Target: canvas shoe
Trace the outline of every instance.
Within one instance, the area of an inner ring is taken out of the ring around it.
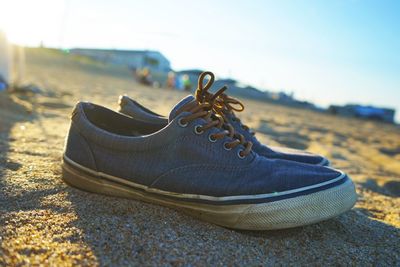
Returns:
[[[282,159],[315,165],[328,166],[330,164],[329,160],[322,156],[305,151],[290,148],[266,146],[259,142],[254,133],[249,127],[243,124],[239,118],[235,115],[234,111],[243,111],[244,107],[242,103],[236,99],[228,96],[224,93],[217,97],[214,112],[218,113],[223,116],[226,122],[232,125],[237,133],[242,134],[245,138],[253,143],[253,150],[260,155],[272,159]],[[150,110],[127,96],[120,96],[119,101],[119,112],[139,120],[148,121],[157,125],[161,128],[168,124],[168,119]],[[205,72],[200,75],[198,87],[196,91],[196,98],[206,100],[213,97],[213,94],[208,91],[214,81],[214,75],[210,72]],[[206,85],[203,85],[203,81],[206,76],[211,76]]]
[[[113,196],[131,198],[179,209],[197,218],[230,228],[253,230],[278,229],[300,226],[331,218],[351,209],[356,200],[354,184],[346,174],[330,168],[277,159],[268,159],[253,152],[251,142],[234,133],[232,127],[227,127],[222,118],[212,114],[212,104],[205,102],[200,103],[192,96],[188,96],[178,103],[171,111],[167,123],[161,130],[159,125],[148,121],[136,120],[98,105],[86,102],[80,102],[75,106],[63,156],[63,180],[69,184],[84,190]]]

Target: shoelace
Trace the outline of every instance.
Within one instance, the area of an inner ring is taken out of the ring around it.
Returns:
[[[236,133],[232,125],[226,124],[224,119],[220,114],[216,114],[213,117],[213,112],[216,100],[228,87],[224,86],[213,95],[203,99],[196,94],[196,100],[184,106],[177,111],[177,114],[186,111],[193,113],[181,118],[179,123],[182,127],[186,127],[188,123],[198,118],[204,118],[208,123],[204,125],[199,125],[195,126],[195,134],[201,134],[210,129],[215,127],[223,130],[219,133],[209,134],[209,140],[214,143],[217,139],[221,139],[227,136],[234,140],[224,143],[225,149],[230,150],[239,145],[243,145],[245,149],[239,151],[238,155],[241,159],[250,154],[252,147],[252,142],[246,140],[244,136]],[[206,85],[208,90],[211,86],[214,80],[214,75],[210,72],[205,72],[200,75],[198,83],[199,87],[203,87],[203,82],[206,76],[210,75],[210,79]]]
[[[226,114],[232,114],[232,120],[239,122],[242,128],[248,132],[253,135],[255,134],[247,125],[243,124],[239,118],[235,115],[234,111],[238,112],[242,112],[244,109],[244,105],[240,101],[235,98],[231,97],[223,92],[228,88],[224,85],[225,90],[221,93],[216,96],[208,91],[211,87],[214,82],[215,78],[214,74],[211,72],[203,72],[199,78],[199,83],[197,89],[195,93],[196,99],[207,102],[213,99],[214,103],[213,109],[215,113],[223,117],[224,120],[227,121]],[[210,78],[207,83],[203,86],[204,79],[207,75],[211,77]]]

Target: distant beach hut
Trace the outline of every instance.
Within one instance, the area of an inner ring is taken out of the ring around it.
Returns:
[[[23,46],[17,46],[13,45],[7,40],[7,36],[4,32],[0,31],[0,83],[2,83],[0,86],[0,90],[6,88],[11,84],[15,85],[19,85],[23,84],[24,80],[25,72],[25,51]]]
[[[10,45],[7,40],[5,33],[4,33],[0,31],[0,84],[0,90],[5,88],[11,81],[11,49]]]

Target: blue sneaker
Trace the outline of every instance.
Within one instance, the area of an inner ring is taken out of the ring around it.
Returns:
[[[65,150],[63,157],[63,180],[69,184],[84,190],[113,196],[131,198],[179,209],[197,218],[229,228],[253,230],[278,229],[300,226],[313,223],[336,216],[352,208],[356,200],[354,184],[348,176],[341,172],[330,168],[277,159],[267,159],[252,151],[252,143],[234,132],[233,128],[226,125],[221,117],[212,113],[212,104],[205,102],[199,102],[192,96],[188,96],[178,103],[170,113],[167,124],[161,130],[157,123],[133,119],[124,115],[91,103],[79,102],[72,113],[70,130],[66,139]]]
[[[214,105],[214,112],[219,114],[223,117],[225,121],[233,126],[236,132],[244,136],[245,138],[253,143],[253,150],[260,155],[272,159],[282,159],[304,163],[323,166],[329,166],[330,164],[329,160],[322,156],[310,153],[310,152],[280,147],[271,147],[261,144],[256,137],[254,132],[247,126],[242,123],[239,118],[235,115],[234,110],[239,112],[244,110],[244,105],[238,100],[223,93],[216,98],[216,105]],[[142,105],[126,96],[120,96],[119,101],[119,112],[139,120],[148,121],[155,124],[159,124],[160,129],[168,124],[168,119],[148,109]],[[214,80],[214,75],[210,72],[203,72],[199,78],[199,84],[196,93],[196,98],[206,101],[215,95],[208,91]],[[203,80],[208,74],[210,77],[208,83],[203,87]],[[239,108],[235,107],[237,104]]]

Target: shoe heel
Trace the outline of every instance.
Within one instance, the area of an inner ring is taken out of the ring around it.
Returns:
[[[130,192],[121,185],[110,181],[106,181],[102,179],[85,173],[72,167],[64,161],[62,165],[62,178],[65,182],[73,187],[86,191],[111,196],[126,198],[136,198],[132,192]]]

